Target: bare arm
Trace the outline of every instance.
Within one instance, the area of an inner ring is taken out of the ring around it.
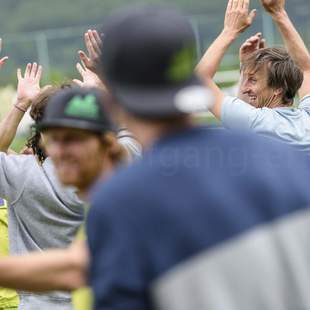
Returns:
[[[0,123],[0,151],[7,152],[16,134],[17,128],[25,113],[30,106],[34,97],[38,95],[40,91],[40,87],[39,85],[42,71],[42,67],[35,64],[28,64],[26,68],[24,77],[22,77],[21,71],[22,70],[18,69],[17,74],[18,78],[17,97],[16,103],[12,107],[7,115],[3,119]]]
[[[23,256],[13,256],[0,258],[0,285],[8,288],[39,292],[58,290],[70,291],[78,288],[86,284],[86,271],[88,263],[88,255],[86,246],[84,241],[75,241],[73,245],[68,249],[58,250],[50,250],[39,253],[34,253]]]
[[[303,97],[306,95],[310,94],[310,55],[308,50],[303,40],[297,31],[290,19],[285,9],[285,0],[261,0],[262,4],[267,12],[270,14],[277,26],[280,32],[285,45],[289,53],[299,67],[303,70],[304,74],[304,81],[302,86],[299,91],[299,96]]]
[[[227,50],[243,31],[251,25],[257,12],[253,9],[249,14],[249,4],[250,0],[229,0],[226,11],[223,31],[211,45],[197,66],[196,71],[199,76],[214,93],[215,99],[215,103],[211,111],[219,120],[221,117],[221,106],[224,95],[214,82],[212,80],[219,67],[220,64]]]

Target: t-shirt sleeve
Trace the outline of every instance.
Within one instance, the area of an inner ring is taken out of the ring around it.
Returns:
[[[29,166],[29,159],[31,158],[26,157],[32,155],[9,155],[3,152],[0,152],[0,197],[12,202],[16,199],[23,189],[25,181],[25,173],[24,169],[32,169]]]
[[[304,109],[310,110],[310,94],[305,96],[300,100],[299,104],[299,108]]]
[[[94,310],[122,310],[120,309],[136,310],[145,309],[141,295],[143,291],[142,274],[141,251],[138,250],[137,245],[134,239],[130,237],[132,235],[126,221],[121,220],[121,214],[110,212],[105,210],[104,206],[109,206],[109,210],[114,209],[118,210],[118,204],[117,199],[104,197],[100,196],[100,198],[92,202],[87,221],[87,234],[92,263],[90,268],[89,279],[95,298]]]
[[[125,136],[126,137],[122,137],[118,138],[119,142],[126,150],[128,154],[130,161],[141,157],[142,155],[142,150],[141,146],[134,138]]]
[[[132,133],[130,132],[125,128],[121,128],[118,132],[117,137],[119,142],[125,149],[127,153],[129,158],[128,158],[130,162],[142,156],[142,148],[140,144],[134,137]]]
[[[235,97],[226,96],[222,104],[221,116],[221,120],[224,127],[234,129],[250,129],[255,121],[259,116],[261,109],[255,108],[243,101]]]

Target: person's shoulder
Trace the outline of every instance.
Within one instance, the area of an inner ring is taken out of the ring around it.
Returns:
[[[29,167],[37,166],[39,164],[38,163],[35,156],[33,155],[13,154],[9,154],[2,152],[0,152],[0,159],[5,166],[5,164],[13,166],[17,168],[21,168],[25,169]]]
[[[266,165],[266,162],[274,162],[277,166],[281,166],[284,168],[290,163],[294,162],[294,166],[301,166],[310,168],[310,157],[304,152],[299,151],[293,146],[267,136],[257,134],[249,130],[232,129],[228,130],[217,128],[212,129],[206,128],[204,134],[201,135],[206,137],[200,140],[200,141],[204,140],[203,147],[206,153],[216,150],[223,155],[222,157],[227,159],[228,165],[239,153],[240,159],[258,165]]]
[[[310,94],[305,96],[300,100],[298,108],[299,107],[301,109],[309,109],[310,111]]]

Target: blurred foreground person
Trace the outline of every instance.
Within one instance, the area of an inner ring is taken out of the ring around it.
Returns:
[[[308,235],[310,231],[310,193],[308,189],[310,163],[306,156],[284,145],[256,135],[193,127],[189,113],[202,108],[206,109],[212,102],[212,97],[193,73],[195,62],[195,38],[188,20],[173,10],[146,6],[122,11],[111,16],[104,29],[104,52],[102,72],[126,117],[126,123],[147,150],[141,160],[115,174],[108,180],[96,188],[87,222],[87,231],[91,257],[90,281],[95,295],[95,310],[189,309],[194,310],[211,309],[240,310],[309,309],[310,276]]]
[[[197,73],[205,80],[207,85],[213,89],[216,98],[214,107],[210,111],[219,119],[226,128],[250,129],[262,135],[277,139],[294,146],[303,151],[310,153],[310,55],[301,37],[290,20],[285,9],[285,0],[261,0],[262,5],[270,13],[280,32],[286,48],[273,47],[269,48],[261,48],[261,34],[257,34],[246,41],[242,46],[240,51],[241,61],[241,74],[239,96],[235,97],[226,96],[212,80],[227,50],[232,44],[252,23],[256,14],[255,9],[249,13],[249,0],[230,0],[227,7],[223,31],[209,48],[197,67]],[[295,97],[298,93],[300,99],[298,107],[293,107]]]

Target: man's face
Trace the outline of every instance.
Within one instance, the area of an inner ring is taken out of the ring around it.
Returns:
[[[83,192],[88,190],[95,181],[99,178],[103,171],[105,153],[99,138],[98,136],[85,130],[63,128],[47,129],[43,136],[44,143],[48,156],[50,156],[55,166],[57,174],[61,182],[65,185],[73,185]]]
[[[238,97],[242,100],[257,108],[266,107],[270,106],[275,98],[273,89],[268,86],[268,79],[266,70],[262,69],[255,72],[251,72],[248,70],[242,70],[241,75]]]

